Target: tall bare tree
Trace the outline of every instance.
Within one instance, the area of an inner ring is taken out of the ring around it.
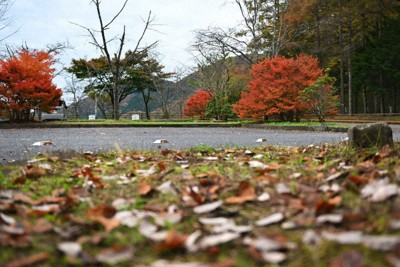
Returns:
[[[10,17],[7,16],[7,13],[11,7],[14,2],[13,0],[0,0],[0,43],[1,43],[10,36],[16,32],[8,33],[4,33],[7,27],[8,28],[10,25],[11,21],[12,21]]]
[[[108,66],[111,71],[110,86],[113,92],[112,102],[113,108],[113,119],[119,120],[120,90],[122,75],[126,67],[126,62],[130,60],[123,60],[123,51],[126,44],[126,26],[123,26],[122,32],[119,36],[110,38],[107,33],[107,32],[113,24],[122,13],[126,7],[129,0],[125,0],[123,4],[119,10],[109,21],[105,21],[101,8],[102,0],[92,0],[89,2],[95,6],[100,29],[94,29],[78,25],[79,26],[87,30],[91,39],[91,43],[100,50],[102,54],[105,58]],[[144,21],[144,26],[142,31],[131,54],[132,57],[141,52],[152,49],[156,46],[157,42],[142,47],[141,44],[147,32],[153,24],[155,19],[150,10],[147,17]],[[117,43],[117,47],[116,51],[112,52],[110,47],[112,43]]]

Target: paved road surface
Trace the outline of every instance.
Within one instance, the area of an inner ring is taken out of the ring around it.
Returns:
[[[164,148],[175,149],[194,147],[203,144],[214,147],[240,146],[253,147],[261,144],[255,141],[260,138],[267,138],[267,144],[292,146],[328,143],[337,143],[348,136],[344,133],[333,133],[303,132],[275,131],[259,129],[231,128],[69,128],[65,129],[0,129],[0,165],[13,161],[25,160],[43,152],[58,150],[62,151],[71,149],[79,152],[88,151],[96,152],[114,149],[116,144],[123,149],[133,149],[137,150],[150,149],[158,149],[158,145],[152,143],[158,139],[166,139],[170,143],[160,145]],[[37,141],[51,141],[53,145],[42,147],[31,146]],[[400,130],[398,127],[395,132],[395,139],[400,140]]]

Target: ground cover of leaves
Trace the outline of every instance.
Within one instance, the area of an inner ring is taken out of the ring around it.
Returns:
[[[380,150],[354,150],[344,144],[306,147],[282,147],[264,146],[250,149],[240,148],[213,149],[204,146],[182,151],[160,150],[151,152],[119,151],[102,155],[65,153],[37,157],[23,166],[0,166],[0,266],[154,266],[335,266],[400,266],[400,153],[398,148],[385,147]]]

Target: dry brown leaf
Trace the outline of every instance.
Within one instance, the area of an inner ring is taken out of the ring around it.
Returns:
[[[330,261],[329,266],[330,267],[349,267],[347,266],[355,267],[359,267],[366,266],[364,263],[364,259],[362,255],[362,254],[355,250],[351,250],[343,253],[334,259]]]
[[[239,188],[238,192],[236,196],[225,199],[225,203],[230,204],[240,204],[245,202],[252,201],[256,200],[257,197],[255,188],[251,186],[248,182],[241,182],[239,186]]]
[[[149,194],[152,190],[152,188],[147,182],[144,178],[139,184],[139,193],[141,196],[145,196]]]
[[[155,250],[158,253],[170,250],[179,249],[183,247],[184,247],[187,237],[187,235],[182,234],[178,232],[173,231],[169,231],[164,241],[157,246]]]
[[[99,217],[112,218],[115,214],[117,212],[115,208],[114,207],[103,204],[101,205],[99,205],[88,210],[86,214],[89,218],[94,218]]]
[[[47,233],[53,230],[53,226],[51,223],[44,219],[40,219],[36,221],[36,222],[33,226],[31,230],[32,230],[32,232],[39,234]]]
[[[357,184],[363,184],[369,182],[367,181],[369,180],[364,177],[356,175],[350,174],[347,178],[351,180],[353,182]]]
[[[28,266],[26,267],[32,266],[39,263],[43,262],[49,259],[50,258],[50,254],[45,252],[44,253],[40,253],[33,255],[21,258],[20,258],[10,261],[4,265],[6,266],[4,267],[23,267]]]
[[[29,166],[27,170],[26,171],[26,177],[30,179],[37,179],[42,177],[45,176],[47,172],[46,169],[38,167],[32,166],[30,168]]]

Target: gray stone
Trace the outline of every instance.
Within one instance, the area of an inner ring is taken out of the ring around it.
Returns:
[[[394,146],[393,139],[393,133],[391,129],[386,122],[379,122],[381,123],[376,123],[364,125],[358,125],[351,127],[348,131],[349,141],[349,145],[353,147],[360,148],[364,148],[375,147],[380,148],[386,145]]]

